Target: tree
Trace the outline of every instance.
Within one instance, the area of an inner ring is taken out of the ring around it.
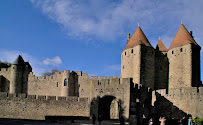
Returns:
[[[7,68],[11,66],[11,63],[7,62],[1,62],[0,60],[0,68]]]
[[[54,76],[52,75],[56,72],[59,72],[59,70],[57,69],[53,69],[50,71],[45,72],[41,75],[44,76]]]

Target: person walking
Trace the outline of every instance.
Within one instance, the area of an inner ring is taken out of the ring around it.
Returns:
[[[188,121],[188,125],[193,125],[192,117],[189,117]]]
[[[180,118],[179,124],[180,122],[180,125],[186,125],[186,120],[184,116],[181,120]]]
[[[166,121],[165,117],[160,117],[159,122],[160,120],[160,125],[165,125],[165,121]]]
[[[153,120],[152,117],[149,121],[149,125],[153,125]]]
[[[96,118],[95,114],[93,114],[92,119],[93,125],[95,125]]]
[[[98,119],[99,123],[99,125],[101,125],[102,118],[101,114]]]

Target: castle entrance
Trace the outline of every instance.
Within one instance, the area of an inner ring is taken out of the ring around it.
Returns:
[[[116,98],[117,97],[111,96],[105,96],[99,99],[98,113],[98,117],[100,116],[103,117],[101,118],[105,120],[114,119],[119,119],[119,112],[120,108],[118,107],[120,107],[119,102]]]

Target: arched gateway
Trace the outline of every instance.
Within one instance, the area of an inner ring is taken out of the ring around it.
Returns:
[[[91,117],[94,113],[97,117],[101,116],[102,118],[106,120],[109,119],[118,119],[121,117],[123,117],[127,119],[129,118],[129,114],[130,98],[130,84],[132,80],[130,79],[123,79],[116,78],[112,79],[101,79],[91,80],[91,92],[92,92],[90,113]]]

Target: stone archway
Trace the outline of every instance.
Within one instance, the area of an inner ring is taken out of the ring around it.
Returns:
[[[117,97],[111,96],[105,96],[99,99],[98,113],[98,117],[101,116],[104,120],[113,119],[119,119],[119,106],[118,102],[119,103],[117,99],[115,98]]]
[[[113,99],[110,106],[110,119],[119,119],[119,113],[120,107],[118,106],[120,106],[118,101],[115,97],[114,101]]]

